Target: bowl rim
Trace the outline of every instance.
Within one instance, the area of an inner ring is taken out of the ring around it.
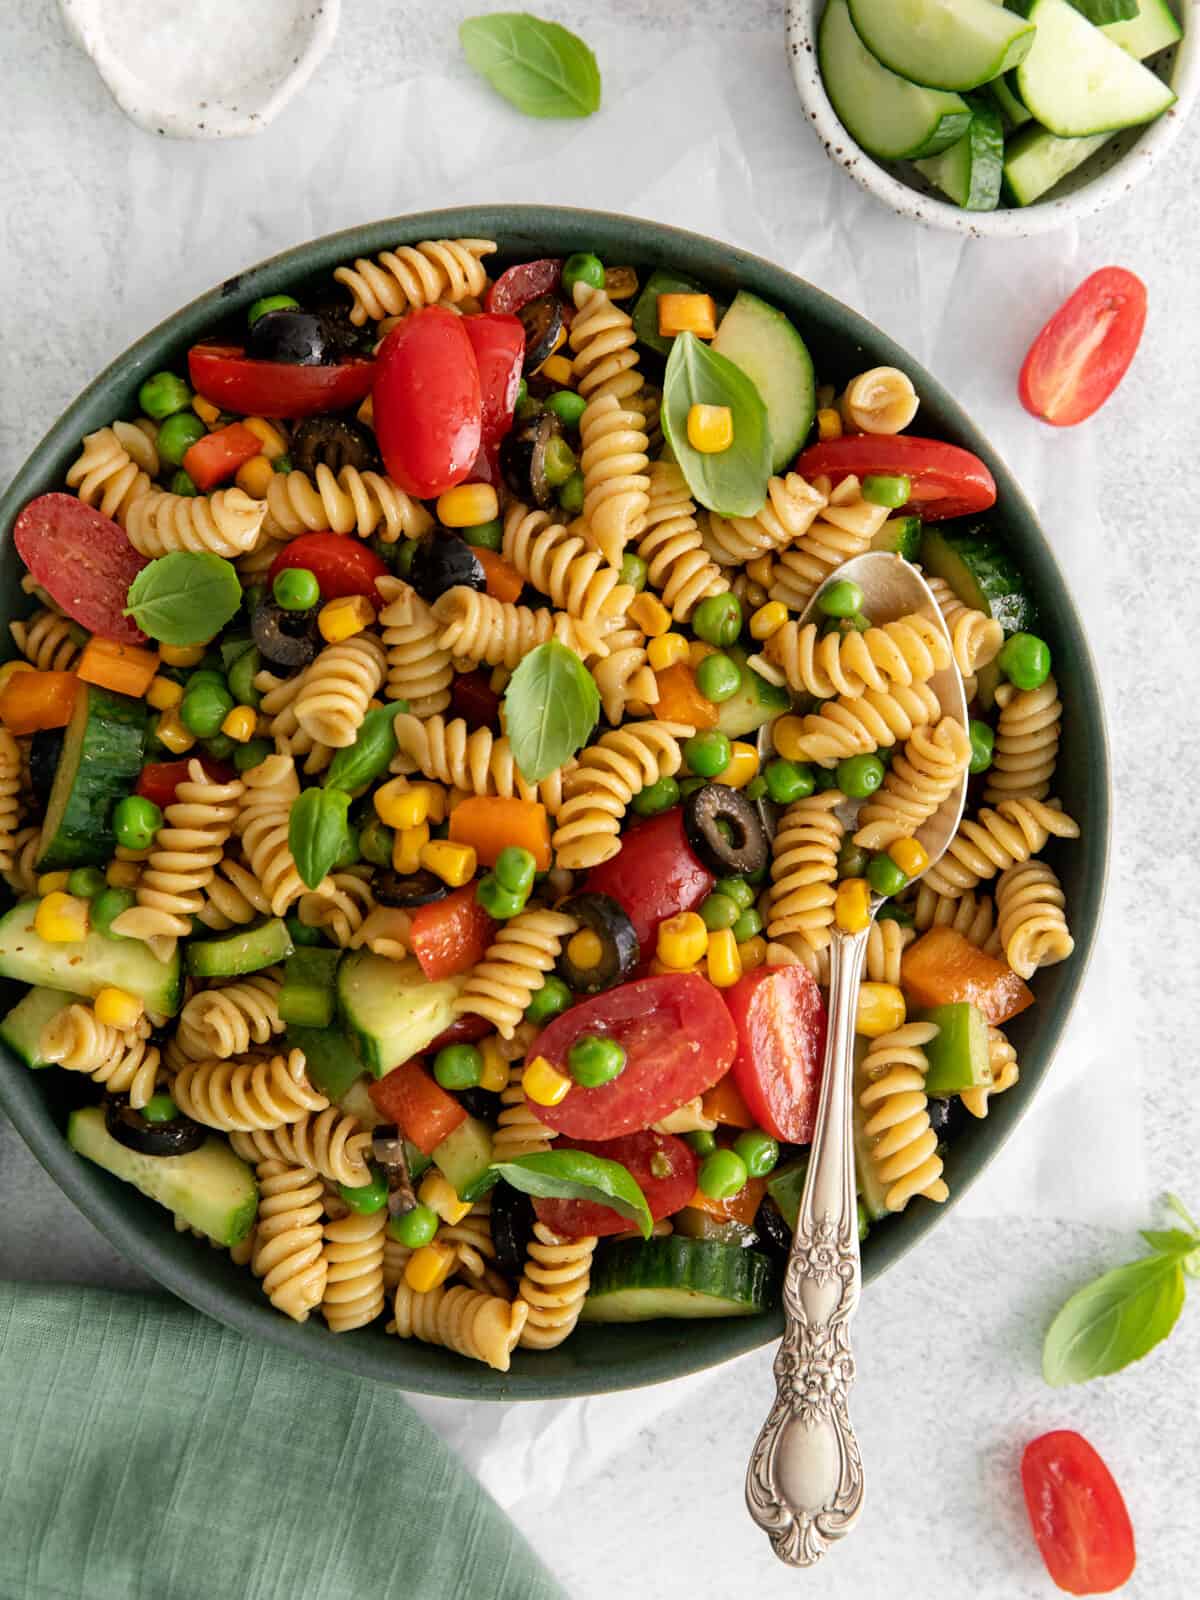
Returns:
[[[893,175],[854,140],[838,116],[826,92],[818,64],[816,35],[827,0],[788,0],[785,41],[799,100],[829,159],[869,193],[896,212],[924,224],[976,238],[1032,237],[1088,219],[1137,185],[1175,142],[1200,91],[1200,25],[1194,25],[1198,0],[1175,0],[1174,10],[1183,30],[1169,79],[1177,101],[1143,131],[1109,168],[1070,194],[1045,196],[1026,207],[1003,207],[990,212],[970,212],[916,188]],[[1130,166],[1133,157],[1139,158],[1135,169]]]
[[[505,257],[545,248],[550,237],[565,254],[614,229],[634,261],[686,263],[702,280],[734,275],[786,306],[788,316],[817,323],[838,343],[865,349],[878,363],[903,366],[944,432],[981,454],[996,477],[1000,502],[1045,571],[1038,584],[1054,594],[1059,628],[1072,640],[1092,781],[1083,839],[1089,869],[1073,913],[1077,949],[1071,963],[1057,969],[1064,991],[1039,1024],[1037,1063],[1022,1062],[1022,1095],[1004,1095],[989,1116],[979,1148],[963,1151],[947,1205],[899,1216],[866,1250],[863,1278],[868,1284],[917,1245],[983,1172],[1027,1112],[1050,1066],[1088,968],[1103,907],[1110,851],[1111,779],[1108,736],[1098,677],[1088,639],[1050,543],[1008,465],[937,379],[881,330],[822,290],[777,265],[722,241],[646,219],[574,208],[531,205],[474,205],[406,215],[341,230],[278,253],[226,279],[173,313],[120,354],[80,393],[43,437],[0,497],[0,544],[8,544],[15,514],[30,497],[58,485],[83,433],[111,421],[113,387],[132,395],[141,381],[196,335],[260,296],[351,259],[418,239],[465,236],[498,238]],[[441,1397],[498,1400],[565,1398],[629,1390],[708,1369],[777,1340],[783,1324],[779,1312],[703,1324],[709,1336],[700,1350],[685,1335],[696,1323],[643,1324],[662,1333],[653,1351],[629,1361],[572,1357],[571,1341],[551,1352],[519,1352],[515,1369],[503,1375],[430,1345],[402,1344],[370,1329],[344,1340],[317,1324],[296,1325],[262,1298],[252,1304],[230,1285],[233,1269],[224,1251],[184,1255],[167,1213],[154,1219],[152,1208],[128,1205],[127,1187],[74,1154],[39,1094],[35,1075],[0,1043],[0,1104],[48,1174],[113,1246],[183,1300],[239,1331],[394,1387]]]

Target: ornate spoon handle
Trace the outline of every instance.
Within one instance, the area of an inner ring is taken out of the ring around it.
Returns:
[[[755,1444],[747,1474],[746,1497],[751,1516],[768,1534],[776,1555],[789,1565],[808,1566],[819,1560],[832,1542],[846,1536],[861,1511],[864,1489],[861,1455],[848,1413],[848,1394],[855,1372],[848,1325],[858,1303],[861,1283],[852,1125],[853,1057],[856,1004],[869,929],[851,936],[834,931],[831,951],[830,1016],[821,1093],[806,1182],[783,1286],[785,1328],[775,1362],[777,1397]]]

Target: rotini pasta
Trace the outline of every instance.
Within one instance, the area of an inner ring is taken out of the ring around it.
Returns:
[[[334,757],[330,747],[300,728],[296,714],[296,702],[305,684],[306,672],[302,671],[289,678],[280,679],[265,669],[256,675],[253,683],[261,696],[259,713],[269,735],[274,740],[277,754],[303,760],[303,770],[306,775],[314,775],[325,770]]]
[[[901,962],[904,950],[915,937],[915,931],[893,919],[873,921],[869,929],[865,967],[867,981],[890,984],[899,987],[902,981]]]
[[[548,1150],[556,1134],[538,1118],[536,1110],[528,1101],[521,1083],[522,1064],[519,1058],[511,1070],[508,1086],[501,1092],[502,1108],[498,1116],[493,1145],[493,1159],[498,1162],[510,1161],[519,1157]],[[521,1036],[518,1029],[514,1038]]]
[[[324,1259],[326,1279],[320,1308],[328,1326],[334,1334],[349,1332],[369,1324],[383,1312],[386,1298],[383,1273],[387,1208],[365,1215],[353,1212],[334,1220],[327,1220],[324,1226]]]
[[[570,1239],[561,1237],[538,1220],[534,1227],[518,1292],[520,1300],[528,1305],[528,1315],[519,1339],[522,1348],[543,1349],[554,1348],[566,1339],[575,1327],[590,1284],[590,1268],[597,1241],[592,1235]]]
[[[437,642],[440,628],[431,608],[408,584],[394,578],[377,579],[377,588],[387,604],[380,614],[383,643],[387,658],[387,680],[383,690],[388,700],[407,700],[410,713],[419,718],[428,717],[444,710],[450,703],[454,672],[450,652]]]
[[[715,1121],[705,1115],[701,1097],[697,1096],[679,1107],[652,1125],[654,1131],[678,1135],[683,1135],[694,1132],[713,1131],[718,1125]]]
[[[996,887],[996,903],[1000,941],[1008,964],[1022,979],[1029,979],[1039,967],[1060,963],[1072,954],[1075,946],[1064,915],[1065,898],[1058,879],[1052,868],[1044,862],[1028,861],[1010,867],[999,876]]]
[[[402,1278],[395,1291],[394,1321],[388,1328],[400,1337],[441,1345],[502,1372],[509,1371],[511,1355],[522,1335],[529,1312],[527,1303],[519,1299],[510,1301],[463,1286],[438,1287],[424,1293],[412,1291]]]
[[[643,788],[678,771],[682,761],[680,745],[694,730],[689,726],[667,722],[647,721],[611,731],[583,751],[575,768],[563,780],[563,800],[552,842],[557,865],[574,871],[596,865],[618,853],[620,822],[632,797]]]
[[[42,1031],[38,1046],[41,1057],[68,1070],[85,1073],[112,1094],[128,1094],[131,1106],[139,1110],[154,1095],[160,1063],[160,1052],[149,1040],[150,1024],[144,1019],[135,1030],[123,1031],[97,1021],[92,1007],[73,1003],[49,1021]]]
[[[403,538],[421,538],[430,532],[434,522],[427,509],[384,475],[347,466],[335,475],[324,463],[317,464],[313,478],[298,469],[274,475],[268,487],[263,532],[274,539],[291,539],[307,532],[328,530],[340,534],[354,533],[363,538],[375,535],[388,544]]]
[[[577,390],[581,397],[590,402],[610,396],[623,407],[637,412],[640,427],[642,420],[640,401],[643,389],[631,316],[613,303],[604,291],[580,282],[573,289],[576,313],[571,323],[569,335]]]
[[[17,861],[22,762],[20,749],[12,734],[0,727],[0,871],[9,872]]]
[[[686,622],[701,599],[728,591],[729,580],[704,549],[695,514],[695,507],[678,464],[659,460],[650,466],[647,473],[649,502],[636,554],[647,564],[649,584],[661,593],[663,603],[677,621]]]
[[[1004,799],[1024,798],[1041,801],[1049,794],[1056,766],[1061,726],[1062,707],[1055,679],[1051,676],[1037,689],[1012,693],[1000,710],[994,745],[993,760],[988,772],[984,798],[989,805]]]
[[[371,700],[382,685],[386,664],[383,648],[377,640],[368,634],[360,633],[340,643],[327,645],[307,669],[294,703],[295,716],[300,729],[312,738],[333,749],[343,748],[352,744]]]
[[[511,1039],[533,996],[557,960],[563,943],[579,926],[573,917],[533,905],[503,924],[481,962],[472,967],[464,987],[454,1004],[456,1014],[472,1013],[488,1019],[503,1037]]]
[[[995,906],[990,896],[968,891],[955,899],[939,893],[922,880],[917,886],[913,906],[914,926],[919,933],[933,926],[950,926],[978,947],[990,953],[995,942]]]
[[[308,1113],[322,1111],[329,1105],[328,1098],[313,1087],[307,1076],[305,1054],[296,1048],[285,1054],[247,1057],[243,1059],[190,1061],[179,1070],[172,1087],[173,1098],[186,1115],[207,1126],[228,1131],[250,1132],[300,1122]]]
[[[884,850],[899,839],[913,836],[959,790],[971,757],[971,744],[966,729],[954,718],[944,717],[934,726],[916,728],[890,766],[879,791],[860,809],[854,843],[871,850]]]
[[[838,406],[844,423],[850,431],[880,435],[895,435],[910,426],[920,405],[915,389],[909,377],[897,368],[884,366],[864,371],[850,381],[838,399]]]
[[[125,526],[132,505],[152,490],[151,480],[159,472],[159,458],[153,441],[135,424],[119,421],[85,436],[81,453],[66,474],[67,487],[75,490],[82,501]]]
[[[237,1153],[250,1162],[273,1159],[308,1168],[330,1182],[354,1188],[365,1184],[371,1179],[367,1161],[371,1146],[371,1133],[360,1127],[358,1119],[332,1105],[319,1112],[307,1112],[297,1121],[277,1127],[231,1132],[231,1144]]]
[[[924,682],[951,664],[951,651],[943,632],[932,619],[916,613],[858,632],[822,634],[817,624],[788,622],[768,638],[763,652],[767,659],[781,667],[792,690],[824,699],[836,696],[855,700],[871,689],[880,693]]]
[[[159,557],[174,551],[206,551],[229,559],[251,551],[260,539],[267,502],[257,501],[235,486],[206,496],[184,496],[153,489],[133,500],[125,519],[125,531],[134,548],[144,556]]]
[[[940,701],[926,682],[908,687],[895,687],[888,692],[869,691],[854,699],[839,698],[824,702],[819,711],[803,716],[794,744],[796,758],[828,767],[849,756],[868,753],[881,748],[889,748],[900,740],[910,738],[915,730],[937,719],[940,714]]]
[[[375,900],[369,883],[359,870],[352,868],[333,872],[326,880],[323,894],[307,893],[301,896],[297,909],[300,922],[308,927],[323,929],[339,948],[354,947],[356,938],[366,918],[374,908]]]
[[[993,1081],[961,1092],[959,1099],[972,1116],[981,1119],[987,1117],[990,1098],[1011,1088],[1019,1081],[1019,1066],[1016,1051],[1004,1033],[997,1027],[989,1026],[988,1033],[989,1061]]]
[[[18,897],[27,897],[35,894],[37,883],[36,863],[40,852],[42,829],[38,824],[22,828],[14,835],[5,833],[3,827],[4,807],[0,803],[0,843],[4,844],[0,852],[0,871],[8,885]],[[8,857],[7,865],[2,859]],[[0,790],[4,781],[0,780]]]
[[[327,1279],[322,1220],[324,1207],[321,1181],[308,1169],[274,1160],[259,1162],[257,1169],[260,1197],[251,1264],[254,1274],[263,1279],[263,1289],[273,1305],[297,1322],[304,1322],[323,1300]]]
[[[704,548],[714,561],[723,567],[744,565],[789,546],[806,534],[828,503],[828,483],[808,483],[800,474],[791,473],[784,477],[772,477],[767,484],[765,505],[752,517],[724,518],[712,512],[701,515],[700,523]]]
[[[659,697],[657,678],[649,665],[644,634],[633,625],[619,627],[608,634],[605,641],[609,653],[606,658],[592,664],[592,674],[598,688],[605,717],[614,727],[621,722],[633,702],[647,709],[657,704]]]
[[[205,903],[197,915],[200,922],[212,931],[226,931],[232,927],[245,925],[270,914],[270,902],[256,876],[243,863],[226,858],[219,863],[204,892]]]
[[[623,407],[612,394],[603,394],[590,401],[580,421],[581,452],[579,465],[584,477],[584,507],[585,535],[589,543],[616,569],[620,566],[626,546],[642,534],[648,502],[646,439],[639,410]]]
[[[828,501],[820,515],[800,538],[779,553],[768,592],[769,598],[781,602],[793,610],[802,611],[812,596],[836,568],[866,550],[888,516],[886,509],[864,500],[858,478],[849,476],[831,491],[827,479],[817,479],[814,486],[828,495]]]
[[[791,803],[781,818],[773,845],[771,869],[772,888],[767,919],[767,934],[773,940],[789,934],[800,935],[811,948],[818,951],[828,944],[833,921],[838,855],[845,829],[835,813],[845,797],[833,788]]]
[[[404,775],[416,770],[437,781],[469,793],[539,800],[553,816],[560,809],[564,776],[571,770],[568,765],[547,779],[531,786],[518,772],[507,737],[497,737],[484,727],[469,733],[463,719],[448,721],[437,715],[422,720],[411,714],[399,713],[394,724],[399,753],[391,769]]]
[[[351,267],[338,267],[333,276],[349,290],[353,298],[349,319],[357,326],[395,316],[435,302],[453,303],[482,295],[487,285],[487,273],[481,259],[497,250],[495,242],[484,239],[466,238],[425,241],[414,246],[402,245],[379,254],[374,260],[359,257]]]
[[[872,1041],[860,1069],[859,1105],[868,1113],[863,1125],[870,1159],[885,1190],[885,1203],[889,1211],[901,1211],[917,1194],[940,1204],[948,1198],[948,1188],[942,1176],[943,1164],[937,1152],[937,1137],[930,1125],[924,1083],[929,1064],[922,1047],[939,1033],[935,1023],[909,1023]]]
[[[968,701],[974,698],[976,690],[976,674],[996,657],[1003,643],[1004,633],[1001,624],[981,611],[965,605],[942,578],[928,574],[923,574],[950,632],[955,662],[963,678]]]
[[[40,608],[30,616],[10,623],[10,633],[21,654],[39,671],[68,671],[73,668],[82,650],[83,630],[58,613],[47,608]]]
[[[502,554],[525,580],[553,600],[555,605],[580,621],[593,623],[603,618],[623,616],[634,596],[633,587],[620,581],[619,573],[580,537],[552,519],[546,511],[528,509],[517,501],[510,506],[505,517]]]
[[[285,1029],[278,1005],[283,974],[276,968],[196,993],[185,1005],[180,1016],[180,1024],[191,1032],[208,1056],[224,1059],[245,1053],[254,1045],[264,1045]]]
[[[433,614],[442,629],[437,640],[439,648],[447,650],[460,666],[484,664],[513,670],[533,648],[553,638],[587,661],[604,657],[609,653],[600,629],[561,612],[531,608],[495,599],[463,585],[447,589],[432,606]]]
[[[436,1236],[439,1243],[452,1246],[458,1253],[458,1270],[478,1286],[491,1277],[490,1266],[496,1259],[496,1249],[492,1234],[490,1218],[491,1198],[490,1194],[473,1204],[469,1213],[457,1223],[440,1225]]]
[[[940,861],[926,871],[924,881],[934,892],[954,898],[1003,871],[1043,851],[1050,837],[1074,839],[1079,836],[1079,825],[1055,805],[1032,799],[1004,800],[995,808],[981,808],[977,819],[964,821]]]

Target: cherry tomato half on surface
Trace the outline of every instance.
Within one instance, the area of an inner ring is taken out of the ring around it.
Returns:
[[[907,509],[920,514],[925,521],[938,521],[983,511],[994,505],[997,495],[995,480],[986,465],[973,453],[942,441],[902,434],[893,436],[853,435],[817,443],[801,452],[794,469],[807,479],[826,474],[835,485],[849,475],[908,476],[912,487]]]
[[[815,980],[804,966],[759,967],[722,992],[737,1032],[738,1045],[731,1076],[758,1125],[780,1141],[802,1144],[811,1142],[819,1097],[827,1023],[825,1005]]]
[[[131,645],[145,642],[147,638],[131,617],[123,616],[129,586],[148,563],[115,522],[69,493],[47,493],[27,503],[13,523],[13,543],[32,576],[70,618],[100,637]]]
[[[558,288],[561,283],[563,260],[555,258],[544,258],[536,261],[519,264],[507,270],[491,285],[485,298],[488,312],[515,314],[526,304]]]
[[[1022,1484],[1033,1533],[1051,1578],[1060,1589],[1076,1595],[1104,1594],[1120,1588],[1134,1572],[1136,1555],[1133,1528],[1120,1490],[1097,1451],[1077,1431],[1061,1430],[1044,1434],[1027,1445],[1021,1464]]]
[[[279,572],[288,569],[304,569],[312,572],[317,579],[322,601],[353,595],[364,595],[380,607],[384,603],[376,587],[376,579],[389,574],[389,568],[380,556],[357,539],[332,533],[308,533],[288,542],[275,558],[268,572],[268,582],[272,585]]]
[[[481,396],[481,429],[483,450],[493,447],[511,428],[525,353],[524,327],[517,316],[485,313],[463,318],[462,324],[474,350],[479,373]]]
[[[345,409],[362,401],[371,390],[375,375],[375,362],[364,358],[352,358],[329,365],[304,365],[247,357],[241,346],[201,343],[189,349],[188,363],[191,385],[203,398],[225,411],[276,418],[294,418]]]
[[[236,774],[232,767],[205,755],[168,762],[150,763],[143,767],[135,786],[135,793],[163,808],[175,802],[177,785],[189,780],[189,764],[192,759],[198,760],[209,779],[215,784],[227,784],[234,781]]]
[[[1142,336],[1147,312],[1147,291],[1140,278],[1123,268],[1109,267],[1091,274],[1050,318],[1034,340],[1022,366],[1017,388],[1022,405],[1033,415],[1058,427],[1072,426],[1092,416],[1110,397],[1130,366]]]
[[[695,1154],[681,1138],[649,1129],[610,1140],[554,1144],[555,1150],[574,1149],[622,1164],[640,1186],[654,1221],[674,1214],[688,1204],[695,1188],[698,1163]],[[609,1206],[586,1201],[565,1199],[535,1199],[533,1209],[541,1222],[564,1237],[604,1236],[628,1232],[632,1223]]]
[[[388,475],[408,493],[419,498],[434,498],[468,477],[482,443],[482,402],[479,371],[472,342],[464,327],[465,319],[443,307],[431,305],[404,318],[386,337],[376,357],[377,373],[373,390],[374,426]]]
[[[662,921],[681,912],[696,909],[711,891],[716,877],[697,859],[686,838],[681,808],[677,806],[633,826],[623,834],[620,853],[590,871],[582,886],[585,892],[603,893],[615,899],[630,917],[639,941],[643,968],[654,957],[657,928]]]

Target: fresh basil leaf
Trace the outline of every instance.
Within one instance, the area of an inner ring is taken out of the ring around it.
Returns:
[[[553,773],[586,742],[597,722],[600,708],[599,693],[593,677],[575,653],[554,639],[531,650],[519,664],[507,686],[504,697],[505,724],[515,762],[527,784],[538,782]]]
[[[1181,1229],[1169,1230],[1141,1230],[1141,1237],[1157,1252],[1167,1255],[1185,1256],[1200,1247],[1200,1241],[1193,1235]]]
[[[1172,1192],[1168,1192],[1165,1197],[1165,1203],[1168,1209],[1173,1211],[1195,1238],[1196,1245],[1200,1246],[1200,1226],[1192,1216],[1180,1198]]]
[[[620,1163],[576,1150],[551,1150],[517,1158],[508,1162],[494,1164],[492,1169],[513,1187],[534,1197],[576,1199],[607,1206],[636,1224],[643,1237],[649,1240],[653,1230],[653,1219],[641,1188],[625,1166]]]
[[[1145,1355],[1170,1334],[1183,1307],[1185,1294],[1184,1276],[1178,1257],[1156,1254],[1110,1271],[1072,1296],[1055,1317],[1047,1333],[1043,1350],[1043,1375],[1051,1386],[1064,1386],[1115,1373]]]
[[[772,463],[770,437],[766,408],[752,380],[739,367],[688,332],[676,336],[666,367],[661,415],[663,430],[695,500],[724,516],[754,516],[764,505]],[[727,405],[733,417],[733,441],[726,450],[716,453],[699,452],[688,442],[687,417],[693,404]]]
[[[348,813],[351,798],[341,790],[311,788],[302,792],[290,809],[288,843],[300,877],[309,888],[315,890],[347,847],[349,840]]]
[[[488,81],[492,87],[522,113],[537,118],[583,117],[595,113],[601,102],[601,80],[594,54],[583,40],[563,26],[525,13],[500,13],[467,19],[459,27],[460,44],[471,67]]]
[[[126,615],[132,615],[143,632],[162,643],[179,646],[208,643],[237,612],[242,602],[242,587],[235,568],[228,560],[209,552],[178,551],[152,561],[137,576],[128,589]]]
[[[1134,19],[1139,13],[1139,0],[1069,0],[1070,4],[1093,24],[1100,26]]]
[[[401,708],[398,704],[392,703],[366,713],[353,744],[337,752],[323,780],[326,787],[352,792],[369,784],[386,771],[398,748],[394,730],[394,721]]]

